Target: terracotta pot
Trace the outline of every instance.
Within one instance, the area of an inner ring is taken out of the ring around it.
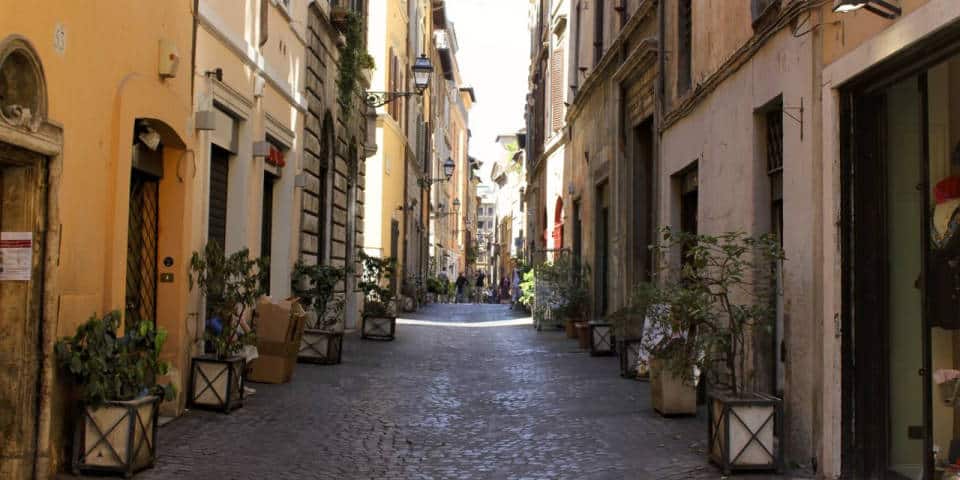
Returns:
[[[565,329],[566,337],[572,339],[578,338],[578,336],[575,324],[576,323],[572,318],[567,318],[564,325]]]
[[[585,322],[576,322],[575,325],[579,346],[582,349],[589,350],[591,343],[589,323]]]

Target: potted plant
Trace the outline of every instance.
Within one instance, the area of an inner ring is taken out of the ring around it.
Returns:
[[[775,298],[778,293],[774,279],[775,266],[786,258],[775,236],[752,237],[740,232],[731,232],[715,236],[673,232],[666,228],[656,248],[665,259],[671,254],[681,254],[682,265],[677,273],[663,280],[663,298],[669,300],[669,308],[650,316],[652,325],[662,334],[654,355],[659,360],[670,362],[674,371],[685,375],[694,370],[702,371],[708,384],[708,455],[727,475],[731,470],[758,469],[782,470],[782,444],[776,435],[782,431],[782,400],[750,389],[747,376],[747,346],[755,332],[769,330],[775,318]]]
[[[172,400],[174,396],[173,385],[159,385],[156,380],[167,373],[168,365],[158,359],[167,334],[163,330],[155,329],[152,320],[128,320],[120,336],[121,314],[113,311],[102,318],[92,317],[78,328],[75,336],[59,339],[54,348],[59,363],[79,387],[81,410],[75,432],[72,463],[73,473],[88,472],[120,473],[128,478],[138,471],[153,466],[156,456],[159,405],[162,399]]]
[[[619,359],[621,377],[632,379],[642,379],[648,377],[648,372],[643,361],[643,340],[645,316],[650,303],[652,286],[648,283],[643,283],[634,289],[628,301],[627,305],[609,316],[616,340],[616,349]]]
[[[256,340],[253,325],[256,315],[255,306],[257,301],[264,293],[264,280],[268,265],[267,258],[251,259],[246,248],[226,256],[218,242],[209,242],[202,253],[195,252],[191,258],[189,284],[191,291],[195,284],[199,289],[206,303],[207,327],[204,332],[205,348],[208,352],[192,359],[188,403],[194,407],[220,410],[227,413],[234,409],[242,406],[245,394],[244,383],[244,374],[248,357],[254,357]]]
[[[341,361],[344,325],[341,319],[345,303],[343,296],[336,296],[336,288],[347,276],[347,268],[327,265],[306,265],[301,261],[294,265],[292,287],[293,291],[307,308],[307,326],[302,337],[297,360],[306,362],[324,364],[339,364]]]
[[[364,302],[361,329],[361,338],[376,340],[394,340],[396,331],[396,306],[394,302],[394,291],[389,287],[389,282],[395,272],[395,262],[393,258],[379,258],[370,256],[361,251],[360,256],[363,267],[363,273],[359,286],[364,296]]]

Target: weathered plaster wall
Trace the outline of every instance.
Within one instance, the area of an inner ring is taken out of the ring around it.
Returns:
[[[795,38],[788,30],[780,32],[739,70],[728,78],[687,116],[662,133],[659,225],[680,228],[680,202],[677,181],[673,175],[693,164],[699,168],[698,231],[704,234],[718,234],[730,231],[743,231],[755,236],[770,232],[770,197],[761,116],[764,107],[781,95],[785,113],[783,119],[783,186],[784,248],[788,259],[784,267],[784,315],[786,347],[786,375],[785,398],[788,459],[805,464],[814,453],[813,419],[818,411],[816,394],[820,378],[815,372],[819,353],[817,335],[822,326],[814,307],[817,284],[814,274],[818,233],[808,228],[818,220],[819,202],[815,185],[820,175],[814,155],[817,146],[815,132],[818,128],[815,103],[811,98],[816,94],[813,37],[809,35]],[[799,121],[790,117],[803,118],[803,134]]]

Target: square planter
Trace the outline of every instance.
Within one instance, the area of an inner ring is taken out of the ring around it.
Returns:
[[[97,407],[84,407],[76,429],[73,450],[73,469],[75,474],[83,473],[108,473],[121,474],[128,479],[136,472],[153,466],[156,458],[157,433],[158,429],[157,424],[160,398],[156,396],[147,396],[131,401],[113,401]]]
[[[641,378],[641,363],[643,351],[642,342],[642,338],[617,339],[617,352],[619,357],[620,371],[620,376],[624,378],[637,379]]]
[[[589,325],[589,331],[590,343],[589,347],[591,356],[608,356],[615,354],[615,344],[614,329],[612,324],[603,322],[591,322]]]
[[[298,354],[298,361],[302,362],[329,365],[341,363],[341,359],[343,339],[343,333],[316,329],[305,329],[301,339],[300,348]]]
[[[572,339],[577,339],[576,321],[571,318],[566,318],[564,323],[564,327],[565,333],[567,338]]]
[[[654,409],[663,416],[690,415],[697,415],[697,390],[696,385],[692,385],[663,366],[662,362],[656,359],[650,359],[650,382],[651,402]]]
[[[783,470],[783,448],[775,433],[782,432],[782,402],[779,398],[759,393],[752,393],[740,398],[732,397],[719,392],[713,392],[709,395],[708,406],[708,435],[710,460],[720,467],[725,476],[733,471],[754,470],[774,470],[779,473]]]
[[[395,339],[396,327],[396,317],[372,317],[364,316],[362,320],[361,331],[361,338],[371,340],[391,341]]]
[[[189,406],[196,408],[222,411],[227,413],[236,408],[242,407],[244,399],[244,371],[246,367],[246,361],[244,357],[237,356],[224,359],[218,359],[212,356],[205,356],[192,358],[191,375],[188,400]]]
[[[575,322],[575,328],[577,333],[578,345],[581,349],[589,350],[591,345],[591,336],[590,325],[586,322]]]

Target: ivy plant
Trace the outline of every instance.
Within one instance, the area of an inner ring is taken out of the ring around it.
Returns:
[[[121,312],[114,311],[100,318],[95,315],[79,327],[73,337],[64,337],[56,342],[55,351],[59,364],[67,371],[79,388],[83,404],[95,407],[109,401],[127,401],[148,395],[156,395],[166,400],[173,399],[175,392],[172,384],[160,385],[156,383],[157,377],[167,374],[168,364],[160,360],[160,352],[167,336],[165,330],[155,328],[151,320],[128,320],[121,336],[118,332],[121,325]]]
[[[393,303],[394,292],[389,286],[383,287],[384,283],[388,283],[395,273],[396,263],[394,258],[390,257],[384,258],[372,257],[361,251],[359,255],[363,268],[362,277],[359,286],[364,296],[364,303],[363,316],[368,317],[387,317],[395,315],[395,307]]]
[[[358,90],[358,79],[363,69],[372,69],[376,66],[373,57],[368,54],[365,48],[363,17],[356,12],[351,11],[345,17],[343,32],[345,40],[339,48],[339,76],[336,82],[338,89],[338,99],[341,106],[344,118],[349,118],[354,101],[354,97]]]
[[[258,299],[265,294],[265,280],[270,261],[266,258],[251,259],[247,248],[245,248],[227,256],[218,242],[209,242],[203,252],[194,252],[190,264],[189,286],[191,290],[197,285],[206,301],[206,310],[209,327],[205,330],[204,339],[212,344],[216,357],[222,359],[238,354],[245,345],[255,344],[256,340],[253,325],[242,325],[248,316],[254,320],[256,316],[255,306]]]
[[[317,315],[316,324],[309,326],[309,328],[328,330],[335,328],[339,323],[344,307],[344,297],[336,295],[336,286],[345,279],[348,273],[346,268],[327,265],[308,265],[299,260],[295,265],[292,277],[292,290],[301,300],[304,305],[313,308]]]

